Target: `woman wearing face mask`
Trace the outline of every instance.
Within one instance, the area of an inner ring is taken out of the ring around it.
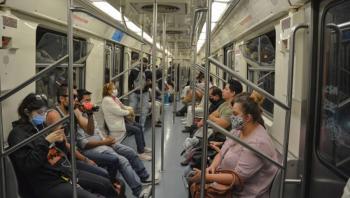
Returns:
[[[148,161],[152,159],[150,155],[146,154],[151,152],[151,149],[146,147],[144,135],[141,125],[130,119],[128,117],[134,114],[133,108],[123,105],[118,98],[118,90],[115,88],[114,83],[111,82],[104,85],[103,92],[102,109],[104,116],[105,121],[108,128],[111,136],[117,138],[117,141],[121,141],[126,135],[135,135],[135,139],[140,160],[146,160]]]
[[[64,129],[59,129],[52,132],[46,136],[44,135],[15,151],[10,156],[14,166],[19,183],[20,195],[23,197],[50,197],[54,198],[71,197],[72,193],[72,187],[69,181],[71,176],[68,164],[69,164],[68,160],[60,153],[65,152],[64,140],[65,141]],[[13,128],[9,135],[8,140],[10,147],[15,145],[32,136],[44,128],[44,123],[46,119],[46,100],[42,98],[42,96],[31,93],[24,98],[18,109],[18,113],[21,118],[13,123]],[[78,197],[91,198],[97,197],[79,186],[77,190]],[[54,153],[54,148],[60,148],[62,152],[58,153]]]
[[[251,151],[242,146],[233,140],[227,138],[221,150],[214,145],[210,145],[219,151],[212,163],[206,170],[207,174],[206,178],[207,182],[215,182],[223,184],[231,184],[233,179],[236,185],[243,181],[243,190],[241,191],[234,192],[237,197],[252,197],[265,198],[269,197],[269,191],[270,185],[278,169],[278,167],[263,159]],[[235,97],[235,102],[233,107],[232,126],[232,133],[246,143],[267,155],[277,162],[278,158],[278,154],[274,147],[272,142],[263,125],[261,115],[261,111],[259,105],[259,101],[255,101],[249,94],[241,94]],[[223,174],[225,173],[216,174],[216,171],[221,169],[226,169],[233,170],[239,178],[234,178],[232,174]],[[192,179],[195,183],[200,181],[200,175]]]

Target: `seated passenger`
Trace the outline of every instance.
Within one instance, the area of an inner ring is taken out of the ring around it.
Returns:
[[[237,186],[241,181],[243,184],[243,190],[238,192],[235,191],[235,195],[239,197],[269,197],[269,188],[278,169],[275,165],[257,155],[231,139],[227,139],[224,144],[221,150],[211,143],[211,147],[215,148],[220,151],[215,157],[211,165],[206,170],[206,182],[216,182],[220,184],[231,184],[233,179]],[[270,137],[264,127],[262,122],[261,111],[257,102],[253,100],[248,94],[243,94],[236,97],[233,108],[232,125],[232,134],[239,138],[244,142],[268,156],[275,161],[279,161],[277,152]],[[228,170],[232,170],[237,174],[239,178],[235,178],[232,174],[226,174],[224,173],[216,174],[216,171],[221,169]],[[196,183],[200,182],[200,175],[197,174],[189,180]],[[200,173],[199,169],[194,172]]]
[[[112,82],[111,82],[104,85],[103,91],[102,110],[106,124],[109,130],[111,136],[115,137],[119,142],[126,135],[135,135],[135,139],[140,159],[145,160],[151,160],[151,156],[146,153],[151,153],[151,149],[147,147],[145,142],[144,133],[140,124],[131,119],[127,119],[127,116],[132,116],[134,113],[133,108],[123,105],[120,100],[115,96],[119,95],[117,90]]]
[[[106,167],[109,172],[111,179],[115,181],[117,172],[119,170],[125,180],[132,190],[135,196],[139,196],[143,193],[141,182],[148,183],[149,174],[143,164],[139,159],[135,151],[130,147],[117,143],[115,138],[109,136],[105,138],[95,123],[93,114],[81,113],[78,107],[75,112],[80,112],[79,119],[81,121],[77,123],[77,137],[78,145],[82,150],[83,153],[102,167]],[[67,87],[60,87],[58,95],[59,103],[58,109],[67,115],[68,99],[66,96],[68,91]],[[92,120],[92,132],[86,130],[90,127],[85,126],[85,128],[83,123],[88,123]],[[76,89],[73,94],[77,94]],[[90,98],[84,98],[88,100]]]
[[[220,88],[212,86],[209,90],[209,99],[210,103],[209,110],[209,114],[210,114],[216,110],[221,104],[225,102],[225,101],[222,97],[222,92]],[[182,131],[184,132],[191,132],[197,128],[197,127],[192,125],[192,106],[189,106],[187,112],[187,116],[185,130]],[[200,104],[196,106],[195,107],[195,117],[199,118],[200,116],[202,119],[204,110],[203,108],[204,102],[204,98],[202,98],[202,100]]]
[[[72,177],[71,166],[67,156],[67,152],[65,144],[66,138],[62,126],[58,126],[50,133],[46,137],[43,135],[12,153],[10,157],[13,163],[19,181],[20,189],[24,187],[33,191],[35,197],[42,197],[63,198],[72,196],[72,186],[70,182]],[[18,108],[19,120],[13,123],[13,128],[9,135],[8,142],[11,147],[34,135],[44,128],[46,117],[45,118],[46,108],[46,101],[39,95],[31,93],[24,98]],[[77,172],[78,183],[77,192],[78,197],[93,198],[97,196],[85,190],[87,189],[94,193],[100,194],[106,197],[115,198],[117,194],[110,182],[106,179],[97,175],[82,171]],[[25,194],[21,196],[27,197]]]

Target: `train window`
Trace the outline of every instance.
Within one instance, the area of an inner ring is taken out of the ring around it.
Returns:
[[[68,53],[67,46],[67,38],[65,34],[58,32],[53,31],[38,27],[37,33],[36,52],[36,72],[39,72],[45,68],[52,63],[56,61],[64,56]],[[57,86],[63,83],[67,83],[68,73],[67,74],[68,68],[67,61],[57,67],[53,70],[48,75],[37,81],[36,86],[36,92],[46,94],[48,98],[49,105],[53,105],[56,101],[56,96]],[[93,46],[92,44],[82,39],[74,38],[73,44],[74,50],[74,61],[73,70],[74,84],[81,88],[85,86],[85,62]]]
[[[112,78],[118,74],[123,71],[124,67],[123,66],[123,58],[124,48],[120,45],[119,45],[112,43],[107,43],[106,49],[105,50],[105,54],[104,81],[105,83],[109,82],[111,78]],[[123,87],[122,83],[123,81],[123,77],[118,77],[120,78],[115,81],[117,86],[120,91],[120,93],[123,93]]]
[[[275,52],[276,32],[272,31],[265,34],[255,38],[248,41],[244,44],[240,46],[243,55],[248,64],[248,80],[255,83],[261,88],[265,90],[270,94],[274,95],[275,80]],[[274,104],[269,100],[265,100],[262,106],[268,116],[272,117],[273,115]]]
[[[321,53],[322,71],[323,71],[321,84],[322,82],[321,107],[320,126],[318,140],[318,153],[321,159],[335,168],[348,178],[350,174],[350,89],[350,15],[346,14],[350,12],[350,2],[345,2],[329,8],[325,14],[322,22],[323,34],[321,38],[323,39]]]
[[[224,47],[224,64],[228,66],[229,68],[233,69],[235,63],[233,62],[235,62],[234,57],[235,59],[235,55],[236,54],[232,53],[233,48],[234,50],[234,45],[235,44],[232,43],[228,44],[228,45]],[[227,72],[224,72],[223,75],[223,77],[226,81],[229,77],[228,75]]]

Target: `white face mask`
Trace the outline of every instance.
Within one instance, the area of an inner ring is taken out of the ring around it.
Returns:
[[[118,90],[116,89],[114,89],[112,93],[113,96],[117,97],[118,95]]]

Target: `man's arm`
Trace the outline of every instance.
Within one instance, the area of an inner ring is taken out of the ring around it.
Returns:
[[[87,118],[83,116],[81,111],[78,108],[74,110],[75,115],[77,119],[79,125],[84,131],[90,135],[93,135],[95,127],[94,124],[94,120],[92,115],[88,116],[88,118]]]

